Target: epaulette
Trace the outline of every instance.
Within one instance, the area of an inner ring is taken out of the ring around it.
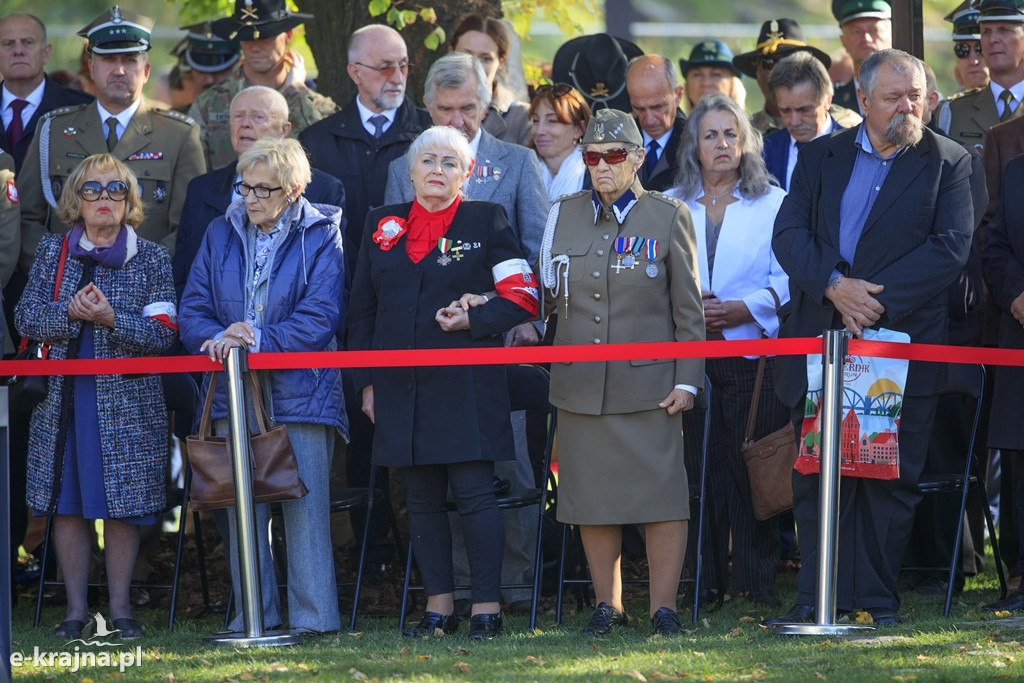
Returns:
[[[663,201],[677,207],[682,205],[685,203],[680,199],[675,197],[658,191],[649,191],[650,196]]]
[[[556,198],[553,203],[561,202],[570,199],[578,197],[585,194],[589,194],[592,190],[580,190],[580,191],[573,193],[562,195]]]
[[[974,94],[980,91],[988,89],[988,86],[982,86],[984,87],[975,88],[955,93],[946,97],[947,101],[954,101],[963,97]]]
[[[86,107],[90,106],[93,103],[85,103],[83,104],[61,107],[51,110],[44,115],[43,119],[52,118],[59,116],[65,115],[79,111]]]
[[[189,116],[173,110],[169,110],[158,108],[154,108],[152,111],[163,116],[181,121],[188,124],[194,124],[195,120]]]

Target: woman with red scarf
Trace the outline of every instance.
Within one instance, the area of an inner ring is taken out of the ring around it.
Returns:
[[[410,203],[381,207],[369,213],[353,284],[348,319],[350,349],[412,349],[502,347],[501,333],[537,315],[537,285],[501,205],[461,199],[461,189],[473,170],[472,152],[464,136],[452,127],[429,128],[413,143],[406,157],[417,197]],[[407,637],[454,633],[459,623],[454,615],[452,542],[446,503],[449,485],[462,520],[471,575],[472,601],[470,639],[489,639],[501,632],[500,579],[505,532],[492,487],[494,462],[515,458],[504,366],[456,366],[379,368],[356,371],[355,382],[363,397],[363,410],[376,425],[372,463],[399,469],[403,476],[413,549],[427,594],[426,612],[417,625],[402,631]]]

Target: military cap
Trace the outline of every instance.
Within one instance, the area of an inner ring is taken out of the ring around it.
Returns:
[[[831,65],[831,58],[821,50],[807,44],[802,30],[797,21],[789,18],[781,18],[763,22],[754,50],[735,56],[732,61],[734,66],[746,75],[756,79],[759,59],[764,56],[781,58],[798,51],[807,51],[824,64],[827,70]]]
[[[122,9],[116,5],[96,18],[76,34],[87,38],[90,52],[97,54],[137,53],[146,52],[151,48],[151,34],[155,20]]]
[[[603,33],[576,37],[558,48],[552,64],[552,81],[571,84],[582,93],[588,104],[594,110],[606,107],[629,110],[630,104],[625,84],[628,65],[631,60],[644,54],[642,50],[632,42]]]
[[[980,11],[975,5],[976,0],[964,0],[958,7],[944,17],[944,20],[953,23],[952,36],[953,41],[981,40],[979,19]]]
[[[171,52],[183,64],[198,72],[205,73],[219,73],[235,65],[241,57],[241,49],[238,42],[225,40],[212,32],[212,22],[208,21],[181,28],[189,33],[180,41]]]
[[[995,21],[1008,22],[1024,22],[1024,0],[982,0],[978,6],[980,15],[979,22]]]
[[[212,26],[213,33],[227,40],[249,41],[272,37],[290,30],[314,18],[312,14],[291,11],[287,5],[286,0],[236,0],[234,13],[229,17],[215,21]]]
[[[605,108],[596,111],[590,119],[585,133],[580,144],[616,142],[623,142],[639,147],[643,147],[643,139],[637,126],[635,118],[631,115],[616,109]]]
[[[681,72],[685,78],[688,71],[694,68],[706,66],[726,68],[737,77],[742,77],[742,73],[733,63],[734,55],[723,41],[710,39],[701,42],[694,46],[690,53],[689,60],[680,59],[679,63]]]
[[[847,22],[862,18],[891,19],[892,12],[890,3],[885,0],[832,0],[832,13],[841,26]]]

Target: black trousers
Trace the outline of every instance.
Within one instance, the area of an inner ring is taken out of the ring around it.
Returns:
[[[936,408],[936,397],[907,396],[903,401],[899,432],[900,476],[894,480],[879,480],[841,476],[839,490],[839,515],[836,606],[842,610],[883,608],[897,610],[900,604],[896,585],[901,564],[913,524],[915,510],[921,498],[917,484],[924,466]],[[794,511],[803,562],[798,577],[798,603],[814,605],[816,601],[818,560],[819,475],[800,475],[793,470]],[[804,410],[802,405],[793,409],[792,416],[798,439]]]
[[[404,481],[412,546],[427,596],[454,592],[454,577],[451,529],[446,508],[447,493],[450,487],[461,518],[471,578],[471,593],[473,603],[500,601],[501,568],[504,549],[504,527],[493,489],[494,463],[485,460],[441,465],[422,465],[400,468]]]

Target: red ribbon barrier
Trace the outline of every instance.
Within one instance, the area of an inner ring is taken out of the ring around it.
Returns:
[[[822,352],[821,338],[796,338],[719,341],[520,347],[274,353],[258,353],[249,355],[248,362],[252,369],[271,370],[282,369],[430,366],[606,361],[645,358],[707,358],[767,355],[800,355]],[[202,356],[187,356],[70,360],[0,361],[0,375],[47,375],[140,374],[209,371],[222,367]],[[1010,366],[1024,366],[1024,350],[868,341],[850,339],[849,354],[937,362],[970,363]]]

